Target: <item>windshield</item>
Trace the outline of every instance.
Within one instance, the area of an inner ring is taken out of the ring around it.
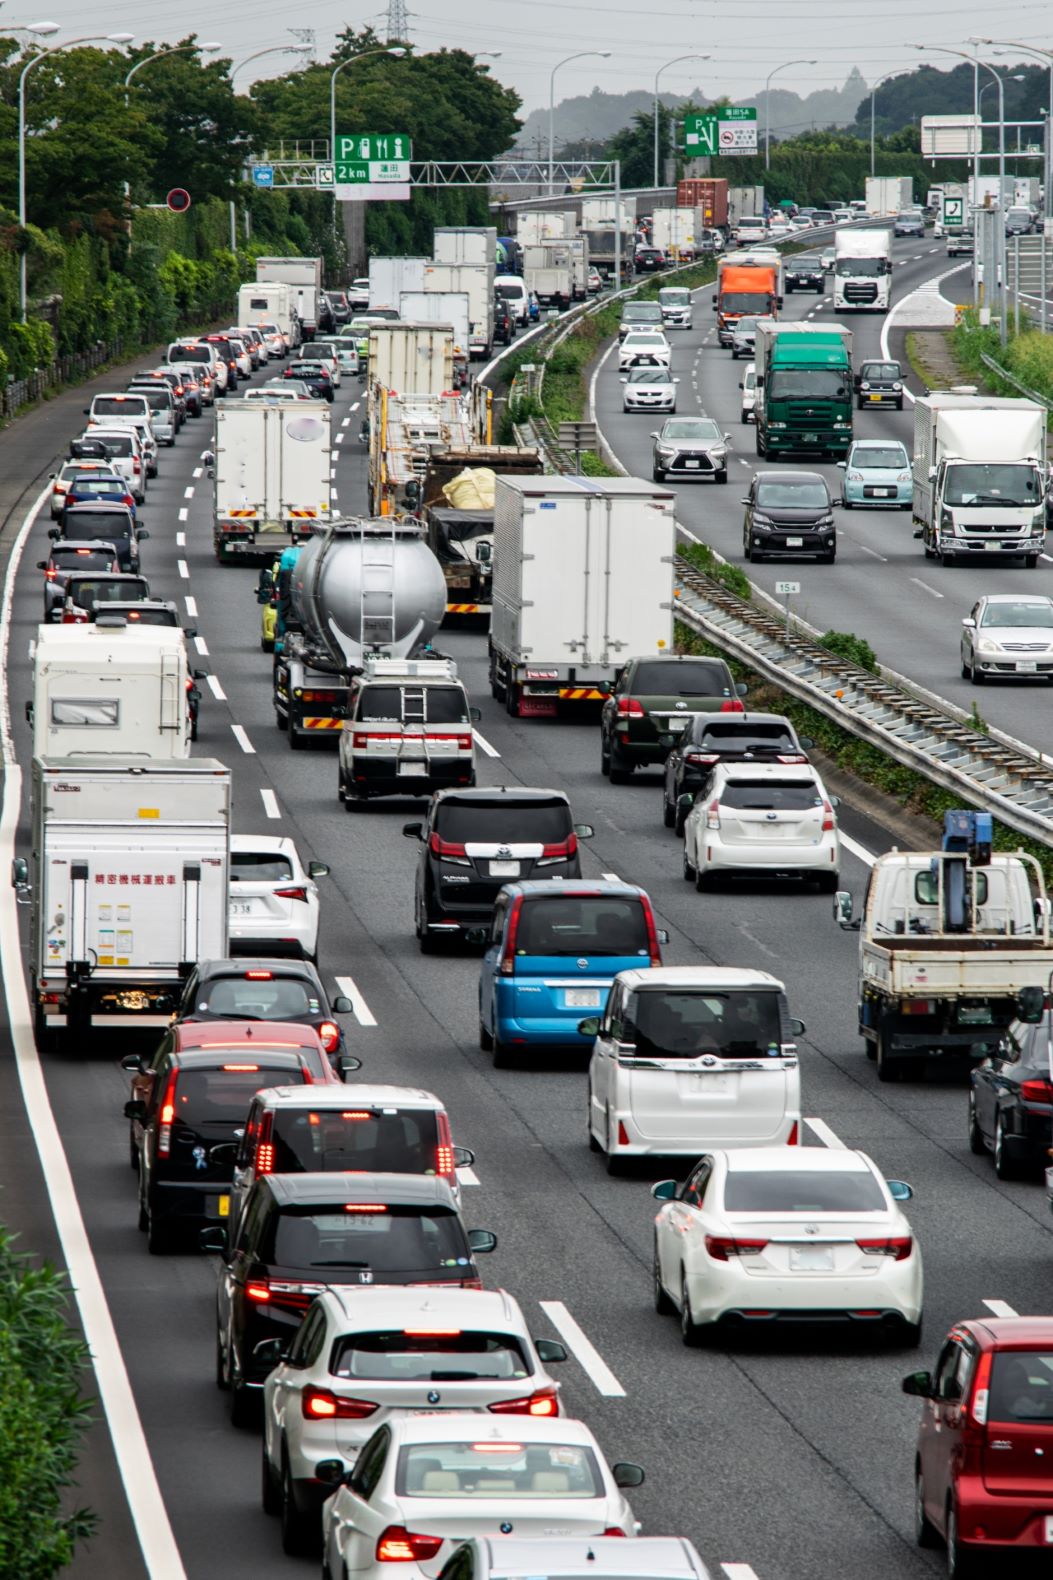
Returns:
[[[300,1107],[274,1110],[268,1139],[275,1147],[273,1171],[279,1173],[346,1171],[370,1173],[383,1172],[435,1175],[439,1143],[435,1111],[429,1110],[362,1108],[308,1110]]]
[[[757,1213],[797,1213],[812,1214],[826,1212],[853,1213],[863,1211],[885,1212],[888,1208],[881,1188],[869,1171],[762,1171],[754,1172],[730,1170],[726,1178],[724,1194],[725,1209],[730,1212]]]
[[[779,1054],[782,1035],[778,992],[744,990],[731,993],[664,990],[641,991],[630,995],[625,1011],[624,1040],[634,1043],[637,1056],[650,1057],[693,1058],[706,1053],[726,1058],[752,1058]]]
[[[513,283],[496,283],[496,294],[507,300],[521,301],[526,294],[525,286],[520,282]]]
[[[835,271],[838,276],[863,277],[876,277],[888,272],[888,260],[881,258],[839,258],[835,264]]]
[[[720,794],[720,802],[723,807],[741,810],[784,811],[803,811],[818,807],[823,803],[815,781],[799,779],[780,781],[769,777],[757,780],[733,779],[726,783]]]
[[[94,476],[73,479],[67,492],[67,498],[73,495],[80,497],[95,496],[104,497],[118,495],[123,497],[127,490],[127,486],[123,478],[117,477],[110,478]]]
[[[795,259],[789,260],[787,267],[792,270],[798,270],[806,272],[819,272],[822,267],[822,261],[819,254],[803,254]]]
[[[515,800],[491,802],[445,800],[438,805],[434,827],[442,840],[450,843],[511,845],[518,843],[563,844],[572,830],[570,809],[565,801],[532,802]]]
[[[1004,1351],[995,1353],[992,1370],[988,1418],[992,1422],[1028,1424],[1032,1422],[1053,1425],[1053,1354],[1048,1351]]]
[[[259,1259],[272,1265],[300,1268],[325,1267],[363,1268],[386,1274],[424,1274],[441,1272],[465,1278],[473,1264],[459,1215],[452,1210],[382,1205],[377,1212],[374,1203],[360,1204],[354,1201],[354,1179],[349,1177],[347,1204],[286,1210],[272,1219],[259,1250]]]
[[[884,446],[873,445],[857,446],[851,450],[848,460],[848,468],[872,469],[906,469],[909,464],[905,448],[901,445],[893,444]]]
[[[144,396],[151,410],[157,412],[169,412],[172,408],[172,398],[170,393],[165,390],[152,390],[148,392],[144,392]]]
[[[151,626],[166,627],[176,627],[179,623],[174,611],[163,607],[155,607],[149,608],[144,605],[125,611],[125,617],[131,623],[138,623]]]
[[[895,381],[901,379],[901,369],[899,364],[894,362],[881,363],[877,362],[863,363],[861,370],[861,379],[865,381]]]
[[[833,368],[790,369],[772,368],[768,378],[768,402],[788,399],[825,400],[845,400],[850,397],[846,373]]]
[[[676,441],[691,440],[707,442],[718,442],[724,438],[717,423],[710,419],[681,419],[676,421],[666,423],[661,432],[661,441]]]
[[[71,601],[79,607],[88,609],[93,604],[127,600],[135,595],[136,585],[125,579],[118,581],[102,579],[98,580],[73,581],[70,592]],[[147,596],[146,583],[139,584],[143,597]]]
[[[659,304],[647,303],[628,305],[623,309],[621,320],[622,325],[642,323],[658,323],[661,319],[661,310]]]
[[[668,344],[663,334],[642,330],[632,330],[624,339],[623,344],[624,350],[637,349],[645,349],[663,350],[668,348]]]
[[[764,291],[754,292],[729,292],[720,294],[719,303],[721,311],[725,313],[756,314],[759,304],[759,299],[763,297],[765,302],[770,301],[770,294]]]
[[[85,537],[108,541],[129,538],[133,532],[131,519],[127,512],[108,511],[94,507],[84,511],[75,505],[64,512],[63,520],[66,530],[71,536],[81,534]]]
[[[57,569],[76,569],[90,571],[108,572],[113,564],[113,553],[102,550],[91,550],[83,548],[61,547],[56,545],[51,554],[51,565]]]
[[[993,463],[981,464],[953,463],[948,466],[944,487],[944,503],[953,506],[1009,507],[1018,506],[1035,506],[1043,500],[1044,490],[1041,475],[1033,465],[1015,463]]]
[[[323,1008],[317,996],[312,996],[303,982],[293,978],[250,978],[246,976],[216,978],[202,984],[192,1013],[197,1018],[239,1019],[244,1018],[281,1021],[296,1020],[310,1014],[321,1016]]]
[[[591,897],[567,896],[527,896],[521,907],[515,939],[515,955],[520,956],[650,956],[644,908],[638,898],[609,895]]]
[[[756,506],[760,509],[786,508],[815,510],[828,508],[829,498],[825,482],[819,479],[809,480],[796,480],[788,478],[777,480],[759,482],[756,489]]]
[[[454,1382],[484,1379],[511,1380],[531,1376],[531,1367],[517,1335],[475,1331],[453,1331],[432,1334],[392,1330],[347,1335],[337,1340],[330,1361],[330,1372],[338,1377],[401,1382]]]
[[[399,686],[369,686],[361,693],[357,715],[359,721],[403,722],[404,694],[411,699],[411,717],[420,717],[422,706],[428,723],[467,723],[469,718],[466,694],[459,686],[420,688],[407,688],[406,693]]]
[[[664,288],[659,294],[659,301],[661,305],[672,307],[689,306],[691,301],[689,289],[685,288]]]
[[[604,1484],[592,1450],[581,1444],[532,1443],[522,1444],[493,1440],[476,1443],[469,1441],[408,1444],[400,1449],[396,1475],[396,1495],[458,1500],[476,1498],[504,1503],[511,1500],[601,1499],[605,1494]]]
[[[691,659],[671,662],[645,661],[638,664],[631,682],[632,694],[636,696],[703,697],[730,697],[733,693],[729,673],[722,659]]]
[[[670,372],[654,358],[649,358],[646,363],[641,361],[628,370],[626,381],[633,384],[668,384],[670,380]]]
[[[1022,601],[1016,602],[1003,602],[987,604],[980,621],[981,627],[1012,628],[1053,628],[1053,604],[1049,600],[1037,601]]]
[[[124,435],[107,432],[99,441],[110,456],[128,457],[134,455],[134,440],[128,435]]]
[[[753,316],[744,316],[739,319],[734,332],[739,335],[748,334],[755,334],[758,318]]]

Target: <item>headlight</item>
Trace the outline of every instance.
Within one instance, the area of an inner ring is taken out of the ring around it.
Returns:
[[[847,480],[858,482],[863,482],[863,475],[858,472],[847,472]]]
[[[785,429],[787,425],[785,422],[777,421],[771,421],[769,424],[769,428],[776,429]]]
[[[901,391],[903,387],[902,383],[897,381],[898,382],[894,382],[893,387],[894,391]]]
[[[897,475],[897,482],[906,482],[911,480],[911,472],[902,472]]]
[[[657,447],[659,454],[663,456],[673,456],[676,452],[675,447],[671,445],[659,443]]]
[[[978,644],[978,649],[981,653],[996,654],[1001,651],[1000,644],[988,638],[982,638]]]
[[[758,528],[762,530],[769,530],[773,524],[770,519],[762,515],[755,514],[753,518],[752,525],[754,528]]]
[[[941,509],[940,524],[940,528],[953,529],[954,524],[952,511],[945,507]]]
[[[869,390],[870,386],[869,381],[862,381],[860,387],[863,390]]]

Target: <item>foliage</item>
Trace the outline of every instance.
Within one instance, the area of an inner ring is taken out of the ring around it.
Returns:
[[[69,1324],[67,1280],[50,1266],[37,1267],[14,1249],[13,1236],[0,1228],[0,1434],[0,1575],[9,1580],[49,1580],[72,1561],[75,1544],[91,1534],[96,1518],[86,1509],[63,1513],[75,1470],[80,1437],[90,1418],[90,1404],[80,1392],[90,1359],[87,1347]]]
[[[879,137],[913,128],[921,115],[973,113],[974,74],[972,65],[964,62],[948,70],[925,64],[882,83],[874,94],[874,120]],[[1004,90],[1006,121],[1040,121],[1048,109],[1048,72],[1044,66],[1017,62],[1005,73]],[[979,79],[981,88],[990,82],[992,90],[983,98],[983,117],[989,128],[985,135],[988,152],[996,146],[996,135],[989,123],[997,121],[997,95],[990,72],[981,67]],[[869,93],[861,102],[854,123],[859,133],[869,139],[871,102]],[[1025,77],[1021,84],[1012,80],[1015,75]],[[1031,130],[1041,138],[1039,127]]]
[[[1001,346],[997,328],[981,326],[976,311],[969,308],[951,333],[951,343],[956,355],[969,375],[1000,395],[1017,396],[1021,393],[1007,380],[1000,379],[982,360],[982,354],[986,354],[1044,400],[1053,406],[1053,339],[1032,327],[1025,327],[1017,336],[1010,332],[1006,346]]]
[[[835,656],[875,674],[879,671],[876,656],[870,645],[865,639],[850,633],[829,630],[820,638],[819,645]]]
[[[747,601],[752,598],[752,588],[747,575],[739,566],[718,558],[709,545],[701,542],[695,542],[680,546],[679,555],[701,573],[721,583],[726,589]]]

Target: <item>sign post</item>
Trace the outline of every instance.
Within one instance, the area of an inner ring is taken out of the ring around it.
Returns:
[[[799,595],[801,590],[801,584],[796,581],[776,581],[775,586],[776,595],[782,597],[784,601],[785,621],[785,631],[788,639],[790,633],[790,598]]]

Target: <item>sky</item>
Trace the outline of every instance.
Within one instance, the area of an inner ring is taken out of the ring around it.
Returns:
[[[552,67],[574,51],[610,50],[610,59],[585,58],[563,65],[556,74],[556,100],[589,92],[594,85],[613,93],[642,88],[653,91],[656,70],[681,53],[711,54],[711,62],[683,61],[661,74],[662,92],[687,92],[697,85],[709,98],[724,94],[739,101],[763,89],[768,73],[781,66],[774,85],[801,93],[841,85],[854,64],[869,83],[925,60],[948,69],[956,62],[946,54],[919,55],[911,46],[917,42],[969,51],[968,35],[990,33],[1042,48],[1053,48],[1053,32],[1042,25],[1049,12],[1048,0],[1008,1],[992,20],[993,6],[967,0],[836,0],[706,0],[514,0],[406,0],[410,38],[420,52],[449,47],[502,52],[490,65],[494,75],[521,93],[525,111],[548,105]],[[0,24],[47,19],[63,26],[52,42],[96,32],[132,31],[138,40],[173,42],[190,31],[222,43],[222,53],[238,61],[253,51],[291,42],[289,23],[314,29],[318,59],[327,57],[336,34],[346,26],[372,25],[385,35],[388,9],[371,10],[377,0],[364,0],[354,9],[341,0],[221,0],[64,0],[4,0]],[[274,54],[248,66],[238,82],[287,71],[295,58]]]

